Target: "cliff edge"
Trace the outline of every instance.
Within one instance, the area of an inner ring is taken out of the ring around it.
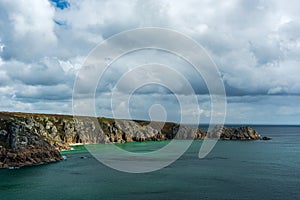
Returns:
[[[0,168],[38,164],[46,162],[54,162],[63,159],[58,150],[69,149],[71,144],[113,143],[114,142],[120,143],[138,141],[157,141],[174,139],[201,139],[208,138],[226,140],[257,140],[262,138],[255,130],[250,127],[229,128],[223,127],[216,127],[212,134],[193,127],[171,123],[123,120],[118,120],[105,118],[79,117],[73,118],[73,116],[63,115],[19,113],[0,112]]]
[[[58,150],[45,140],[37,133],[34,132],[27,124],[23,123],[17,119],[13,118],[5,118],[1,117],[0,120],[0,168],[11,168],[24,166],[29,165],[36,165],[46,163],[55,162],[63,159]]]

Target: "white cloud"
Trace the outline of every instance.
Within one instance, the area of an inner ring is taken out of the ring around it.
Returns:
[[[16,59],[27,60],[38,59],[42,56],[45,56],[52,52],[50,49],[55,47],[57,40],[54,30],[54,25],[53,18],[55,13],[54,9],[50,4],[48,0],[34,1],[36,0],[27,1],[23,0],[17,1],[2,0],[0,3],[1,17],[0,21],[1,29],[0,37],[6,49],[2,53],[5,59]]]
[[[22,0],[18,1],[0,0],[0,90],[2,101],[1,109],[22,110],[22,107],[31,110],[53,112],[68,111],[71,105],[63,101],[70,101],[75,75],[83,62],[85,57],[95,45],[112,35],[128,29],[149,26],[156,26],[174,29],[188,35],[203,45],[210,54],[222,73],[230,100],[237,98],[238,103],[229,102],[229,114],[229,119],[239,121],[248,119],[233,111],[235,109],[244,111],[254,118],[254,113],[262,110],[266,113],[275,108],[270,106],[260,107],[255,103],[249,103],[243,96],[248,95],[265,99],[268,104],[276,104],[285,111],[289,111],[283,100],[273,95],[296,95],[289,96],[289,100],[294,102],[300,94],[300,84],[298,76],[300,72],[300,17],[299,12],[300,2],[296,0],[287,2],[279,0],[265,1],[261,0],[253,1],[231,0],[227,1],[207,0],[189,0],[185,1],[173,0],[162,1],[156,0],[145,1],[137,0],[130,1],[104,0],[69,0],[70,7],[63,9],[56,8],[47,0]],[[184,71],[194,88],[205,88],[204,84],[197,85],[197,76],[182,62],[164,54],[149,54],[142,52],[139,57],[133,56],[121,61],[127,61],[128,65],[123,67],[121,62],[116,62],[117,67],[107,72],[108,78],[104,80],[104,89],[97,92],[106,92],[113,88],[119,77],[134,64],[146,62],[141,56],[145,56],[163,64],[175,66],[174,63],[184,67]],[[142,98],[136,109],[137,116],[145,117],[144,111],[137,111],[144,106]],[[134,84],[138,76],[128,77],[127,85],[122,85],[123,89]],[[165,76],[167,83],[175,83],[172,77]],[[177,83],[177,92],[186,90]],[[150,89],[146,95],[151,95],[151,91],[155,94],[155,89]],[[208,114],[207,110],[203,109],[202,113]],[[155,78],[155,74],[147,78]],[[161,101],[168,102],[167,98]],[[156,95],[152,94],[151,99]],[[39,100],[44,98],[44,102]],[[262,105],[267,104],[262,101]]]

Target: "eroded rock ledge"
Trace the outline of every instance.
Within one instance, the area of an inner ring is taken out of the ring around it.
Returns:
[[[36,165],[46,163],[55,162],[63,159],[58,150],[38,134],[34,132],[25,124],[13,118],[6,119],[0,118],[0,168],[15,167],[19,167],[29,165]]]
[[[15,113],[2,112],[0,115],[0,168],[29,165],[52,162],[63,160],[58,150],[70,149],[70,144],[110,143],[115,142],[120,143],[138,141],[157,141],[174,139],[202,139],[207,138],[227,140],[257,140],[262,138],[255,130],[250,127],[228,128],[222,127],[218,127],[212,132],[208,133],[199,129],[174,123],[149,122],[143,121],[118,120],[103,118],[79,117],[73,118],[73,116],[61,115],[39,114]]]

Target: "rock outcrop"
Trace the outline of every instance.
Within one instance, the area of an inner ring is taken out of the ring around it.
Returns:
[[[58,150],[45,140],[37,133],[32,130],[28,125],[14,118],[0,118],[0,168],[14,167],[18,167],[26,165],[35,165],[45,163],[54,162],[62,159],[62,157]]]
[[[147,141],[157,141],[175,139],[201,139],[208,138],[226,140],[257,140],[261,138],[255,130],[250,127],[229,128],[223,127],[216,127],[216,129],[208,133],[197,128],[171,123],[124,120],[119,120],[104,118],[80,117],[76,117],[64,115],[36,114],[2,112],[0,115],[0,168],[11,166],[16,166],[37,164],[45,162],[53,162],[63,159],[58,150],[69,149],[71,144],[112,143],[120,143],[138,141],[138,142]]]
[[[271,140],[271,138],[265,136],[259,139],[263,140]]]
[[[220,139],[223,140],[257,140],[261,139],[261,137],[259,133],[252,128],[248,126],[241,126],[243,127],[233,128],[221,127],[220,130]]]

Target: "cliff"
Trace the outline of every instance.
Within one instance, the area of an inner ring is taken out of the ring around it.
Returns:
[[[62,157],[58,150],[40,136],[38,133],[31,129],[31,127],[15,118],[9,118],[0,116],[0,168],[14,167],[18,167],[28,165],[35,165],[44,163],[48,163],[57,161],[62,160]]]
[[[198,129],[173,123],[149,122],[145,121],[118,120],[103,118],[79,117],[73,118],[73,116],[63,115],[38,114],[16,113],[12,113],[2,112],[0,115],[0,168],[11,166],[15,166],[37,164],[45,162],[53,162],[63,159],[57,150],[70,149],[70,144],[80,143],[84,144],[95,143],[107,143],[116,142],[120,143],[136,141],[152,141],[169,140],[174,138],[179,139],[193,139],[216,138],[224,140],[255,140],[260,139],[260,135],[250,127],[231,128],[219,127],[215,134],[208,133]],[[180,128],[180,134],[176,134]]]

